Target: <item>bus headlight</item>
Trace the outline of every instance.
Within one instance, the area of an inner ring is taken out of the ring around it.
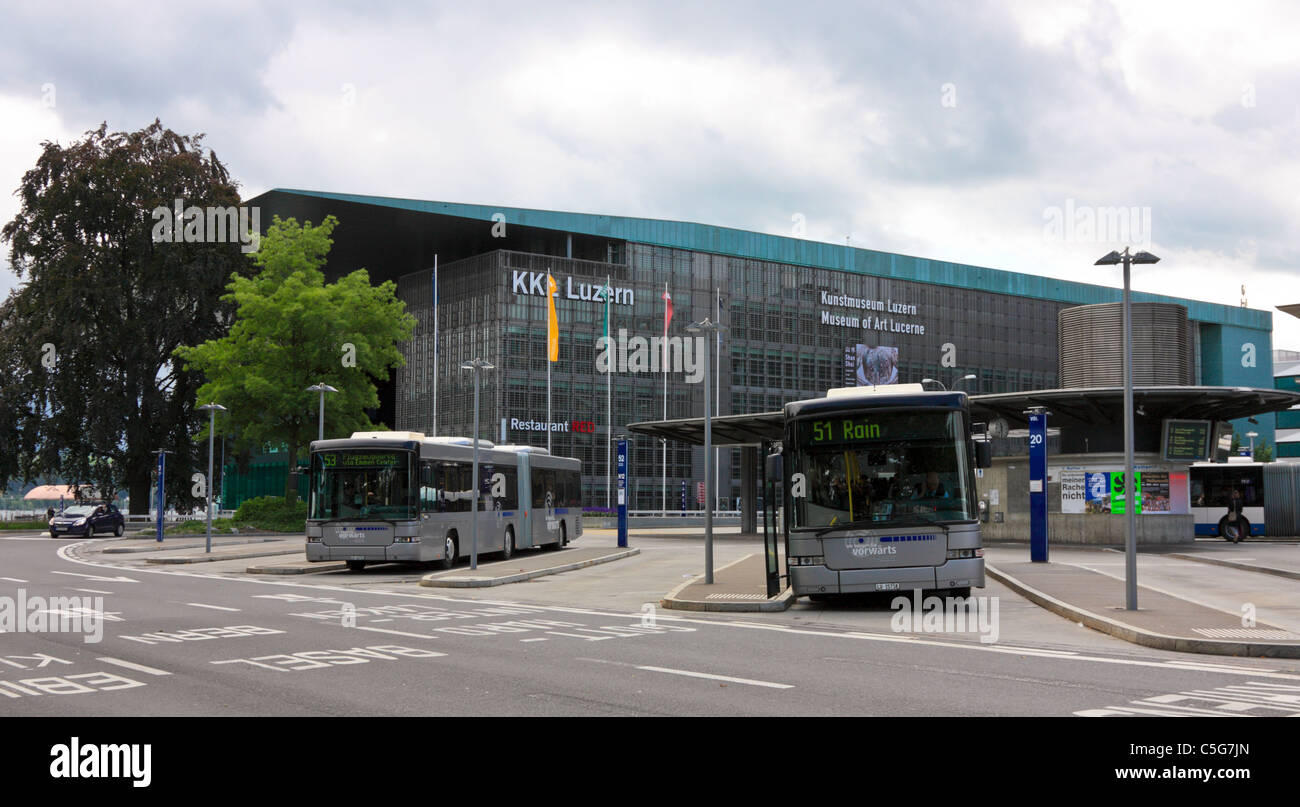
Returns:
[[[398,536],[394,538],[394,543],[417,543],[421,541],[420,536]]]
[[[308,535],[307,538],[307,543],[321,543],[322,540],[320,536],[316,536]]]
[[[802,566],[825,565],[825,560],[824,556],[791,556],[789,559],[789,565],[794,566]]]
[[[974,549],[949,549],[947,552],[947,559],[965,559],[982,558],[984,554],[982,547]]]

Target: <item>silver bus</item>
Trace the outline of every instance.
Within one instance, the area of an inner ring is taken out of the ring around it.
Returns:
[[[910,384],[873,388],[831,389],[825,398],[787,403],[784,408],[784,434],[781,465],[789,573],[793,593],[819,599],[827,595],[917,589],[949,589],[959,596],[969,596],[971,587],[985,587],[985,572],[974,469],[989,464],[988,443],[974,443],[965,392],[926,392],[921,385]]]
[[[355,432],[350,438],[312,441],[306,551],[308,561],[345,561],[350,570],[359,571],[369,563],[432,562],[447,570],[471,551],[474,494],[478,491],[478,552],[508,559],[517,550],[536,548],[558,550],[581,535],[580,464],[576,459],[549,456],[545,449],[525,446],[499,446],[479,440],[479,484],[473,482],[473,441],[469,438],[445,437],[431,438],[416,432]]]

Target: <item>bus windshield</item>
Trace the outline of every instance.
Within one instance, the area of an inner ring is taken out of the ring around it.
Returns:
[[[410,469],[413,456],[412,452],[395,449],[372,450],[371,449],[321,451],[312,456],[309,519],[388,520],[417,519],[417,502],[413,493]]]
[[[868,528],[976,520],[974,493],[971,487],[966,426],[960,411],[915,411],[886,411],[802,420],[795,423],[796,450],[792,469],[806,478],[806,495],[794,498],[792,527],[799,530],[851,525]]]

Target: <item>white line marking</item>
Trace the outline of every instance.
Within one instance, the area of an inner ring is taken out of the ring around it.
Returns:
[[[359,626],[354,629],[390,634],[425,639],[436,639],[440,637],[427,634],[420,634],[389,629]]]
[[[530,639],[525,639],[519,640],[523,643],[538,642],[547,641],[547,638],[528,638]]]
[[[644,665],[640,665],[635,669],[706,679],[756,686],[779,689],[787,689],[794,687],[790,685],[707,673]]]
[[[26,583],[29,581],[21,579],[8,577],[0,577],[0,580],[4,580],[9,582],[20,583]]]
[[[857,631],[837,632],[734,620],[694,618],[666,614],[661,610],[657,615],[658,619],[675,623],[741,628],[799,635],[898,643],[981,652],[1005,652],[996,645],[938,640],[898,634],[874,634]],[[251,585],[339,592],[357,596],[357,589],[342,586],[284,580],[263,580],[166,569],[143,569],[92,561],[76,556],[77,549],[88,542],[60,546],[56,554],[65,561],[95,568],[128,570],[136,573],[208,578]],[[640,612],[615,612],[590,608],[519,603],[511,600],[490,598],[478,599],[381,589],[367,589],[364,594],[430,600],[463,605],[525,605],[548,612],[587,615],[640,620]],[[1178,661],[1090,655],[1081,654],[1060,660],[1170,669],[1181,669]],[[1251,668],[1212,670],[1194,670],[1183,667],[1186,671],[1300,681],[1300,673],[1277,672]]]
[[[71,590],[94,594],[109,595],[116,594],[113,592],[93,589],[75,588]]]
[[[93,580],[113,582],[139,582],[126,576],[111,577],[82,574],[78,573],[55,571],[50,573],[72,576],[77,576],[87,578]]]
[[[159,676],[169,676],[171,673],[142,665],[110,657],[97,657],[97,660],[152,675]]]
[[[212,605],[191,602],[186,604],[191,606],[216,610],[236,612],[242,610],[238,608]]]

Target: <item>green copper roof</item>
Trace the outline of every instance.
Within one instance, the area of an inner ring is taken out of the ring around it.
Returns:
[[[507,224],[604,237],[632,242],[812,267],[851,271],[869,275],[960,287],[1075,304],[1118,302],[1123,295],[1120,289],[994,269],[696,223],[371,196],[291,189],[274,189],[278,192],[491,222],[494,214],[504,214]],[[1133,300],[1177,303],[1187,307],[1191,319],[1268,331],[1272,330],[1271,312],[1134,291]]]

